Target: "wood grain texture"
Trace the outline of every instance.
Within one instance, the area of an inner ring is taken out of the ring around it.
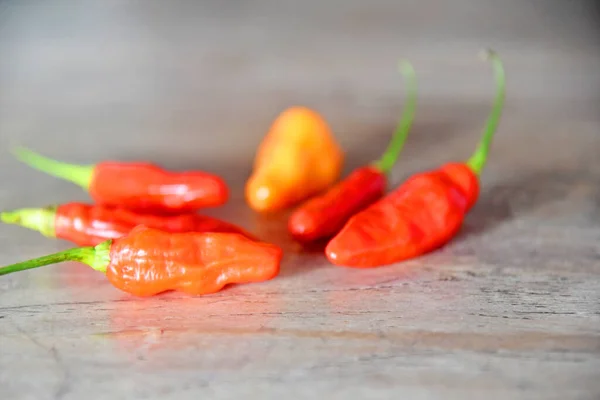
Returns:
[[[600,117],[597,106],[600,82],[597,28],[589,2],[460,0],[454,2],[318,1],[52,1],[0,1],[0,210],[88,199],[78,188],[26,168],[8,156],[9,145],[23,144],[52,157],[87,164],[106,159],[150,159],[173,169],[202,168],[223,174],[233,188],[231,203],[208,213],[237,223],[286,249],[282,275],[269,283],[233,287],[212,296],[193,298],[172,294],[139,301],[115,290],[97,273],[75,264],[65,264],[0,278],[0,399],[199,399],[277,398],[306,399],[599,399],[600,391]],[[377,157],[389,138],[403,103],[403,86],[394,66],[399,56],[412,60],[418,73],[420,93],[416,124],[391,179],[395,185],[412,173],[449,160],[466,158],[473,149],[490,106],[493,91],[490,68],[475,57],[483,46],[493,46],[504,58],[509,79],[506,109],[483,179],[482,196],[455,242],[427,256],[390,267],[361,271],[330,266],[321,254],[302,254],[285,233],[285,214],[260,218],[244,205],[242,188],[256,147],[276,114],[289,105],[303,104],[317,108],[328,119],[349,155],[345,171]],[[70,245],[17,227],[0,226],[0,261],[2,265],[66,248]]]

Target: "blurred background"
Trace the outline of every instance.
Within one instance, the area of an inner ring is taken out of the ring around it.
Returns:
[[[416,126],[402,161],[409,168],[421,168],[431,150],[440,155],[439,142],[445,142],[449,157],[466,156],[474,145],[494,95],[490,68],[476,57],[480,48],[493,47],[504,57],[509,81],[504,133],[498,134],[497,154],[502,154],[503,143],[518,153],[507,130],[527,144],[530,137],[543,138],[535,151],[555,151],[554,144],[543,141],[544,126],[566,119],[594,119],[600,97],[599,25],[597,2],[577,0],[472,0],[356,1],[352,0],[306,1],[274,0],[223,1],[95,0],[6,0],[0,1],[0,146],[2,150],[0,178],[6,187],[24,179],[51,192],[68,187],[28,170],[6,157],[8,145],[23,144],[52,157],[88,164],[105,159],[150,159],[171,168],[203,168],[215,170],[241,182],[247,176],[255,148],[278,113],[293,103],[313,106],[327,118],[350,157],[348,168],[377,156],[388,139],[403,105],[404,90],[395,65],[399,58],[411,59],[419,75],[420,99]],[[4,203],[15,203],[17,196],[4,191]],[[452,152],[453,138],[464,134],[469,137],[456,143],[457,152]],[[520,116],[524,125],[511,125]],[[75,187],[68,196],[81,196]],[[13,168],[23,168],[17,176]]]

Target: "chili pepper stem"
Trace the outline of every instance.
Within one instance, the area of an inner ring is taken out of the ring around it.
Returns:
[[[401,61],[399,65],[400,72],[404,77],[407,87],[406,104],[402,115],[391,140],[381,158],[373,165],[383,173],[388,173],[394,166],[404,145],[413,122],[416,108],[417,86],[415,72],[411,64],[407,61]]]
[[[56,207],[39,208],[26,208],[12,211],[2,212],[0,214],[0,220],[5,223],[17,225],[40,232],[44,236],[53,238],[55,235],[54,223],[56,215]]]
[[[105,273],[110,261],[110,248],[113,240],[108,240],[94,247],[82,247],[69,249],[64,251],[22,262],[10,265],[0,268],[0,276],[15,272],[41,267],[47,265],[59,263],[67,261],[75,261],[83,263],[100,272]]]
[[[495,51],[488,49],[483,52],[485,59],[491,62],[494,70],[496,85],[496,95],[493,107],[486,123],[484,132],[476,150],[467,162],[467,164],[476,174],[480,174],[486,164],[489,151],[493,137],[498,125],[502,113],[505,96],[505,74],[502,61]]]
[[[64,179],[78,185],[87,190],[88,190],[91,182],[95,165],[88,166],[78,165],[66,163],[51,159],[23,147],[17,147],[12,150],[13,155],[19,160],[23,162],[32,168],[36,169],[54,177]]]

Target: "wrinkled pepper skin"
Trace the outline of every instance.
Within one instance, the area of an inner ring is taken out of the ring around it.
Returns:
[[[458,233],[468,212],[477,201],[480,191],[479,177],[486,164],[492,142],[502,113],[505,96],[505,74],[503,64],[496,52],[491,49],[485,49],[481,55],[492,64],[496,86],[496,93],[493,106],[476,149],[469,159],[462,163],[454,162],[446,164],[437,169],[415,175],[386,196],[357,214],[349,220],[339,233],[329,242],[325,250],[327,258],[335,265],[362,268],[368,268],[391,264],[421,255],[445,245]]]
[[[302,242],[309,242],[324,238],[328,238],[338,233],[350,217],[379,199],[384,195],[387,183],[387,176],[376,168],[371,166],[367,166],[356,169],[345,179],[336,184],[324,194],[313,197],[292,213],[288,221],[288,230],[295,239]]]
[[[336,182],[340,176],[344,160],[344,155],[325,120],[316,112],[304,107],[293,107],[282,112],[274,122],[258,149],[255,157],[252,173],[245,186],[245,195],[248,205],[254,210],[260,212],[278,211],[292,206],[326,189]]]
[[[380,199],[384,195],[387,185],[387,176],[396,163],[401,153],[411,128],[415,113],[417,94],[416,75],[413,67],[408,61],[404,60],[399,63],[400,71],[405,80],[407,91],[405,106],[401,117],[385,150],[379,159],[355,169],[344,179],[323,192],[316,195],[305,202],[294,211],[288,220],[288,231],[298,242],[316,242],[324,239],[328,239],[335,235],[353,215]]]
[[[227,202],[229,195],[229,188],[223,179],[217,175],[202,171],[173,172],[165,170],[150,162],[125,162],[107,161],[89,165],[78,165],[55,160],[23,147],[17,147],[11,151],[17,159],[31,167],[51,176],[74,183],[86,191],[97,204],[122,207],[144,212],[177,213],[196,211],[202,208],[220,206]]]
[[[223,232],[238,233],[255,240],[254,236],[234,224],[211,217],[193,213],[170,215],[144,214],[120,207],[109,207],[73,202],[57,206],[54,224],[55,237],[67,240],[82,246],[94,246],[108,239],[115,239],[127,235],[135,226],[140,225],[173,233],[188,232]]]
[[[341,230],[328,244],[325,251],[329,261],[336,265],[359,268],[371,268],[394,263],[418,256],[433,250],[445,244],[458,232],[468,211],[475,203],[479,194],[479,178],[465,163],[448,163],[439,169],[414,175],[403,184],[383,198],[352,217]]]
[[[112,206],[118,206],[145,212],[169,212],[176,213],[194,211],[208,207],[215,207],[225,204],[229,197],[229,188],[222,178],[216,175],[205,172],[196,171],[186,172],[172,172],[166,171],[151,163],[132,163],[102,162],[95,166],[89,188],[89,194],[96,203]]]
[[[110,260],[106,269],[106,275],[111,284],[117,288],[133,295],[143,297],[151,296],[168,291],[177,291],[192,295],[204,295],[218,292],[229,284],[238,284],[258,282],[270,280],[278,275],[283,254],[282,249],[275,245],[253,241],[241,235],[233,233],[182,233],[172,234],[142,226],[137,226],[127,236],[113,240],[110,249]]]

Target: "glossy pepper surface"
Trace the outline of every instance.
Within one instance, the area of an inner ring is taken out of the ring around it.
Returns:
[[[256,153],[252,173],[245,186],[246,201],[253,210],[261,212],[281,210],[292,206],[329,187],[339,178],[343,165],[344,155],[325,120],[316,112],[305,107],[291,107],[280,114],[261,143]]]
[[[360,167],[351,172],[345,179],[335,184],[328,190],[309,199],[292,213],[288,221],[288,230],[297,241],[308,242],[330,237],[337,233],[352,216],[382,197],[386,191],[387,181],[387,175],[395,164],[406,140],[414,117],[416,105],[416,80],[413,67],[407,62],[402,62],[400,66],[408,86],[407,102],[404,111],[394,135],[381,159],[369,165]]]
[[[177,212],[194,211],[202,208],[222,205],[227,202],[229,195],[229,188],[222,178],[216,175],[201,171],[169,172],[154,164],[145,162],[103,162],[89,166],[69,164],[50,159],[25,148],[18,147],[13,152],[17,158],[31,167],[58,178],[66,180],[78,185],[88,192],[94,202],[105,205],[116,206],[148,212]]]
[[[497,92],[494,107],[487,122],[486,128],[478,148],[470,159],[463,163],[455,162],[446,164],[437,169],[414,175],[388,195],[351,218],[342,229],[326,246],[326,256],[333,264],[350,267],[365,268],[381,266],[415,257],[435,249],[447,243],[459,230],[467,213],[476,202],[480,191],[479,176],[486,162],[492,139],[501,115],[505,94],[505,82],[503,66],[499,58],[492,50],[486,53],[493,63],[497,87]]]
[[[266,281],[278,275],[283,252],[277,245],[253,241],[238,233],[169,233],[139,225],[130,231],[128,235],[120,238],[106,241],[94,247],[81,247],[0,268],[0,276],[11,273],[66,261],[77,261],[88,265],[99,272],[105,273],[108,280],[113,286],[132,295],[146,297],[169,291],[177,291],[192,295],[204,295],[218,292],[229,284],[239,284]]]
[[[114,207],[74,202],[70,203],[42,208],[29,208],[0,213],[0,219],[5,223],[16,224],[39,232],[45,236],[70,241],[80,246],[94,246],[108,239],[114,239],[127,235],[136,225],[144,225],[148,227],[174,233],[185,232],[223,232],[240,233],[254,240],[254,236],[234,224],[211,217],[195,213],[175,214],[152,214],[142,213],[120,207]]]

